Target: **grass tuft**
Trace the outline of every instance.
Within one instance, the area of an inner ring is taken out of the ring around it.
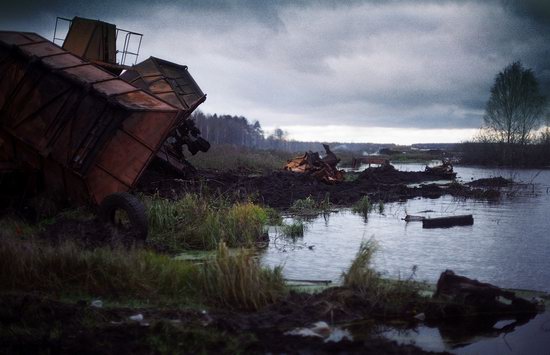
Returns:
[[[162,250],[175,253],[185,250],[213,250],[222,241],[226,243],[231,247],[236,247],[240,246],[251,247],[264,232],[264,227],[268,220],[268,213],[261,207],[250,202],[233,204],[221,198],[215,199],[196,194],[185,194],[178,200],[174,201],[154,195],[143,197],[148,211],[150,231],[149,239],[152,244]]]
[[[281,229],[281,233],[285,236],[294,238],[299,237],[303,237],[306,228],[304,223],[301,221],[296,221],[290,224],[283,224]]]
[[[370,201],[368,197],[369,196],[364,196],[352,207],[352,211],[355,213],[363,215],[365,217],[367,217],[374,207],[374,206]]]
[[[203,285],[203,294],[213,304],[221,307],[256,310],[279,299],[286,291],[281,267],[270,269],[262,268],[249,250],[240,250],[236,255],[231,256],[227,247],[224,243],[220,243],[215,257],[204,264],[200,270],[199,277]]]
[[[372,268],[372,259],[378,247],[376,242],[372,240],[368,240],[361,243],[358,253],[347,271],[343,273],[343,286],[351,288],[355,291],[369,304],[373,312],[383,316],[392,315],[401,315],[405,312],[409,312],[426,301],[419,294],[422,285],[412,280],[416,271],[416,266],[413,267],[410,277],[404,280],[400,279],[396,280],[389,280],[381,278],[380,274]]]
[[[332,207],[330,200],[330,195],[327,193],[322,201],[317,202],[311,195],[304,199],[299,199],[295,200],[289,210],[291,213],[299,215],[317,215],[321,213],[329,212]]]
[[[356,290],[363,294],[367,294],[372,290],[378,287],[380,280],[378,273],[375,272],[371,266],[373,255],[378,247],[376,242],[372,240],[362,241],[362,242],[354,260],[347,271],[343,275],[343,285]]]

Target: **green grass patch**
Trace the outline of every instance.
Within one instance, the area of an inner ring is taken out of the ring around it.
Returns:
[[[142,249],[100,248],[89,250],[79,248],[75,243],[67,242],[54,247],[35,240],[24,241],[2,235],[0,242],[0,288],[4,290],[33,291],[41,291],[49,293],[78,294],[86,294],[116,298],[127,297],[169,299],[186,302],[189,296],[194,295],[193,287],[190,283],[190,276],[196,273],[196,267],[192,263],[177,262],[166,256]]]
[[[283,224],[281,227],[281,233],[286,236],[294,238],[299,237],[303,237],[306,228],[305,224],[301,221],[295,221],[290,224]]]
[[[175,201],[155,196],[147,196],[143,198],[148,211],[149,221],[149,242],[156,247],[169,252],[176,253],[185,250],[213,250],[222,241],[232,248],[240,246],[251,247],[264,232],[264,227],[268,221],[268,213],[261,207],[249,202],[232,204],[222,198],[216,199],[197,194],[187,194]]]

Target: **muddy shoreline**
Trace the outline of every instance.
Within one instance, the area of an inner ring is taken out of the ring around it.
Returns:
[[[250,175],[239,171],[231,172],[198,171],[187,176],[179,176],[157,167],[147,170],[141,178],[136,190],[148,194],[158,193],[162,197],[176,199],[185,192],[202,193],[207,192],[222,195],[236,200],[249,199],[271,207],[284,209],[290,207],[296,200],[310,197],[319,202],[329,200],[334,206],[350,206],[366,195],[373,201],[382,201],[386,202],[401,201],[417,197],[437,198],[448,194],[459,198],[496,199],[500,197],[500,187],[504,186],[500,180],[496,186],[489,181],[484,181],[480,184],[460,184],[449,179],[447,184],[429,183],[443,178],[426,172],[407,172],[396,170],[392,166],[371,168],[359,173],[347,173],[347,180],[336,184],[326,184],[309,175],[284,171],[279,171],[263,175]]]

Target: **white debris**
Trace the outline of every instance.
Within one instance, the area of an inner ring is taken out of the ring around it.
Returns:
[[[129,319],[133,321],[142,322],[144,318],[142,314],[135,314],[137,315],[130,316]]]
[[[102,308],[103,306],[103,304],[102,300],[98,300],[100,299],[96,300],[91,301],[90,307],[91,306],[92,307],[98,308]]]
[[[298,328],[288,331],[283,334],[287,335],[291,335],[307,337],[316,337],[324,339],[324,342],[339,342],[345,339],[352,341],[353,339],[351,335],[348,330],[335,327],[330,327],[327,323],[323,321],[319,321],[314,324],[308,328]]]
[[[420,314],[416,314],[414,317],[414,318],[419,320],[421,321],[425,321],[426,317],[425,313],[418,313]]]

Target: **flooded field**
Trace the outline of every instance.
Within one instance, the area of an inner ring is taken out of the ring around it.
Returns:
[[[346,209],[307,221],[304,237],[293,240],[281,236],[275,228],[270,231],[272,242],[262,257],[262,263],[272,266],[283,264],[285,276],[290,279],[327,280],[337,283],[342,272],[350,264],[362,240],[373,238],[378,242],[380,248],[375,257],[375,268],[386,276],[392,278],[408,278],[415,267],[415,279],[435,283],[440,273],[446,269],[451,269],[460,274],[504,287],[550,291],[550,261],[548,247],[550,243],[550,217],[550,170],[516,170],[455,167],[459,180],[467,182],[473,179],[502,176],[524,184],[507,190],[499,200],[490,202],[444,196],[436,199],[418,198],[402,202],[387,203],[382,214],[374,210],[366,220]],[[406,222],[401,219],[407,214],[430,216],[473,214],[474,225],[440,229],[423,229],[420,222]],[[396,165],[399,170],[423,170],[422,164]]]

